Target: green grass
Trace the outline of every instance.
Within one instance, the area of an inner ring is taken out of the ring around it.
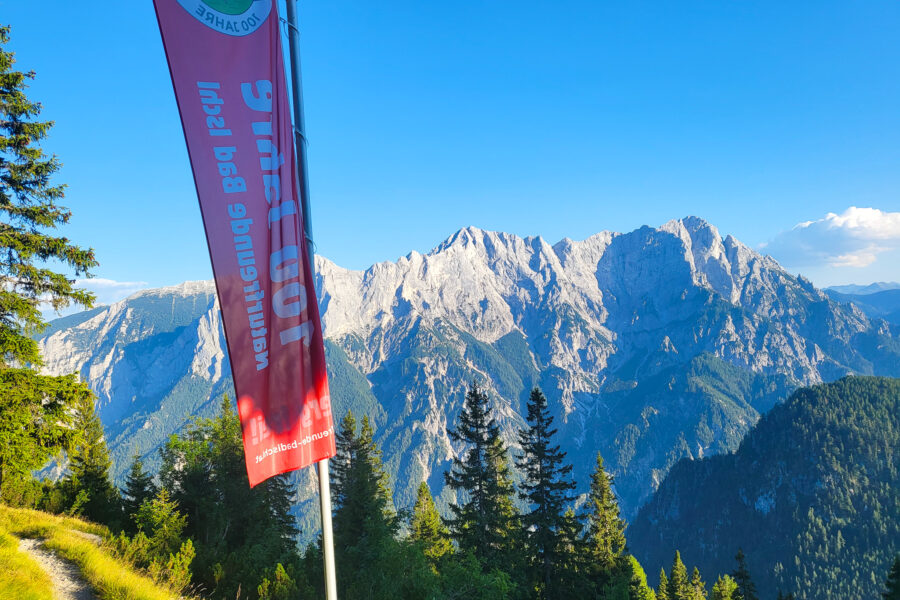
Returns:
[[[97,535],[104,539],[109,539],[109,532],[105,527],[70,517],[64,517],[27,509],[15,509],[0,505],[0,567],[0,599],[13,598],[50,598],[53,594],[47,592],[50,583],[38,565],[17,550],[17,541],[11,535],[44,539],[46,548],[54,550],[63,558],[76,564],[85,579],[101,600],[173,600],[181,597],[178,593],[161,586],[148,577],[139,573],[130,565],[114,557],[104,545],[98,545],[77,532]],[[21,570],[17,567],[10,571],[16,576],[8,575],[6,564],[12,566],[20,564],[25,565]],[[7,546],[5,538],[11,540],[10,558],[7,559]],[[17,591],[7,593],[7,587]]]

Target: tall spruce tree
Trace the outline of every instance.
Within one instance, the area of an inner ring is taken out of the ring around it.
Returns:
[[[530,511],[524,513],[522,517],[533,589],[540,598],[558,598],[566,592],[559,585],[565,578],[561,572],[570,561],[566,556],[567,550],[565,542],[566,534],[572,528],[567,522],[566,505],[572,502],[573,498],[569,493],[577,487],[571,477],[572,465],[563,463],[565,456],[558,444],[553,444],[553,438],[558,431],[552,427],[553,418],[550,414],[546,398],[539,388],[533,388],[527,404],[527,429],[520,430],[518,436],[522,451],[516,463],[523,475],[519,497],[530,505]]]
[[[122,494],[123,511],[128,531],[136,531],[135,516],[143,503],[155,497],[157,493],[157,488],[153,481],[152,474],[144,469],[143,462],[138,455],[134,455],[125,483],[125,488]]]
[[[342,419],[336,435],[336,455],[329,461],[332,490],[332,497],[333,509],[337,510],[343,503],[346,494],[345,490],[351,465],[351,460],[355,450],[357,431],[357,420],[350,409]]]
[[[584,548],[587,555],[588,570],[597,585],[604,585],[612,574],[624,552],[626,547],[625,530],[626,525],[620,514],[618,503],[612,489],[613,479],[605,470],[602,455],[598,452],[596,460],[596,467],[591,477],[591,484],[587,504],[587,528],[584,540]]]
[[[381,463],[381,453],[374,441],[374,431],[367,417],[363,418],[359,431],[354,433],[355,421],[352,417],[343,420],[338,442],[341,463],[338,491],[340,502],[334,513],[335,548],[338,565],[347,565],[347,569],[338,567],[338,588],[344,600],[367,600],[371,598],[419,598],[432,597],[438,585],[436,570],[416,544],[399,542],[395,538],[399,523],[393,507],[387,475]]]
[[[886,600],[900,600],[900,555],[897,555],[894,561],[885,583],[886,590],[882,593],[882,597]]]
[[[347,462],[338,479],[338,494],[340,502],[335,511],[334,522],[336,549],[352,553],[363,550],[359,544],[370,544],[374,547],[392,538],[398,528],[398,524],[392,501],[387,475],[381,463],[381,453],[373,440],[374,432],[366,415],[363,419],[360,431],[351,433],[343,427],[355,426],[355,419],[348,413],[349,418],[344,420],[338,442],[342,445],[338,456],[345,456]]]
[[[737,567],[731,575],[738,587],[738,591],[736,596],[736,600],[759,600],[754,582],[753,582],[746,564],[746,559],[742,549],[739,549],[735,559],[737,563]]]
[[[3,493],[5,479],[26,479],[54,453],[71,448],[80,433],[72,427],[76,415],[91,395],[87,387],[71,378],[43,376],[32,370],[11,368],[37,366],[41,361],[34,335],[46,326],[40,309],[42,302],[58,309],[74,304],[91,307],[94,296],[76,287],[74,276],[90,276],[89,270],[97,265],[93,250],[74,245],[67,238],[53,235],[52,231],[69,222],[72,213],[56,203],[63,198],[65,186],[52,181],[60,166],[60,160],[43,152],[41,145],[54,123],[39,120],[41,105],[25,96],[29,81],[35,77],[33,72],[16,70],[14,53],[7,50],[10,27],[0,26],[0,425],[0,497]],[[72,277],[49,268],[54,263],[69,271]]]
[[[668,588],[668,596],[669,600],[690,600],[690,587],[687,574],[687,570],[680,556],[680,552],[676,550],[675,556],[673,562],[669,575]]]
[[[104,431],[101,423],[92,406],[86,406],[76,425],[76,429],[81,432],[81,439],[71,456],[69,467],[70,471],[63,484],[70,496],[70,502],[74,511],[93,521],[117,527],[121,524],[121,499],[118,491],[112,483],[110,477],[111,461],[104,437]]]
[[[452,515],[447,521],[454,538],[462,549],[473,553],[488,571],[495,569],[509,571],[511,566],[518,562],[517,555],[521,554],[515,546],[519,535],[519,521],[512,499],[513,489],[505,445],[500,437],[499,427],[491,415],[488,397],[473,381],[466,396],[457,427],[449,432],[451,439],[464,444],[464,451],[452,461],[451,469],[445,473],[446,484],[454,491],[463,492],[464,501],[459,505],[450,505]]]
[[[434,500],[427,483],[423,480],[417,491],[417,497],[412,516],[410,538],[422,545],[424,554],[433,564],[452,553],[453,549],[450,539],[449,531],[443,523],[435,505]]]
[[[54,236],[47,232],[69,222],[72,213],[56,203],[63,198],[65,186],[51,182],[61,164],[56,156],[47,156],[41,148],[41,144],[54,122],[37,120],[42,105],[27,98],[25,91],[34,73],[15,70],[15,55],[4,48],[9,41],[10,27],[0,27],[0,257],[0,367],[41,363],[37,347],[32,335],[45,325],[39,305],[46,303],[59,310],[73,303],[90,308],[94,299],[93,295],[75,286],[75,279],[49,269],[46,263],[54,261],[71,270],[74,276],[86,275],[97,263],[92,249],[84,249],[71,243],[67,238]]]
[[[660,568],[659,583],[656,593],[657,600],[671,600],[669,593],[669,582],[664,568]]]

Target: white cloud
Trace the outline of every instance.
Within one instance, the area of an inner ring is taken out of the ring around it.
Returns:
[[[887,212],[874,208],[850,207],[841,214],[829,213],[824,218],[800,223],[790,230],[780,233],[770,243],[762,245],[762,250],[771,255],[784,265],[792,267],[817,267],[822,266],[859,268],[871,266],[877,261],[880,254],[900,248],[900,212]]]
[[[139,281],[135,282],[114,280],[102,278],[92,278],[88,279],[79,279],[75,281],[75,286],[95,293],[95,306],[112,304],[121,300],[148,286],[147,282]],[[49,303],[45,303],[42,307],[42,315],[44,320],[48,321],[82,311],[83,307],[76,305],[71,305],[58,313],[50,307]]]
[[[76,281],[76,286],[95,293],[97,305],[104,304],[111,304],[119,301],[148,286],[148,282],[138,281],[134,282],[126,281],[119,281],[101,278],[92,278],[88,279],[80,279]]]

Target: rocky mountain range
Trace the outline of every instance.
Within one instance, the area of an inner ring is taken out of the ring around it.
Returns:
[[[883,319],[871,318],[853,304],[837,303],[810,283],[699,218],[691,217],[625,233],[602,232],[582,241],[564,240],[552,245],[543,239],[465,228],[426,254],[412,253],[397,261],[376,264],[364,271],[348,270],[318,256],[317,277],[333,400],[338,417],[349,408],[374,420],[399,507],[411,506],[419,481],[427,480],[442,503],[451,499],[441,477],[458,449],[446,433],[457,417],[468,382],[477,378],[491,394],[505,436],[512,445],[530,387],[541,385],[557,418],[562,442],[583,492],[598,450],[614,473],[624,514],[632,516],[676,460],[732,451],[759,417],[798,386],[834,380],[850,373],[900,376],[900,330]],[[157,447],[194,416],[209,415],[232,385],[213,282],[189,282],[175,287],[144,291],[118,303],[56,320],[40,339],[47,373],[78,372],[94,389],[119,478],[135,453],[154,461]],[[311,476],[303,475],[299,494],[302,506],[312,497]]]

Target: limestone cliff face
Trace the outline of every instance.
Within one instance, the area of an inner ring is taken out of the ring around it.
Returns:
[[[542,239],[465,228],[425,255],[416,253],[360,271],[346,270],[321,257],[316,263],[333,398],[338,416],[350,407],[373,417],[401,507],[412,503],[417,483],[426,478],[437,494],[444,487],[441,474],[457,449],[446,434],[459,412],[467,382],[478,377],[492,394],[506,437],[512,442],[529,389],[540,384],[555,410],[563,446],[576,466],[576,477],[584,489],[597,450],[615,472],[625,513],[632,515],[676,459],[730,451],[759,416],[799,385],[835,380],[848,373],[900,375],[900,343],[887,322],[868,318],[853,305],[835,303],[806,280],[789,275],[778,264],[698,218],[692,217],[624,234],[603,232],[579,242],[565,239],[552,246]],[[135,452],[148,455],[193,416],[211,412],[221,393],[231,393],[230,371],[212,282],[189,282],[178,286],[142,292],[117,304],[56,321],[40,342],[49,373],[79,372],[95,389],[119,474]]]

